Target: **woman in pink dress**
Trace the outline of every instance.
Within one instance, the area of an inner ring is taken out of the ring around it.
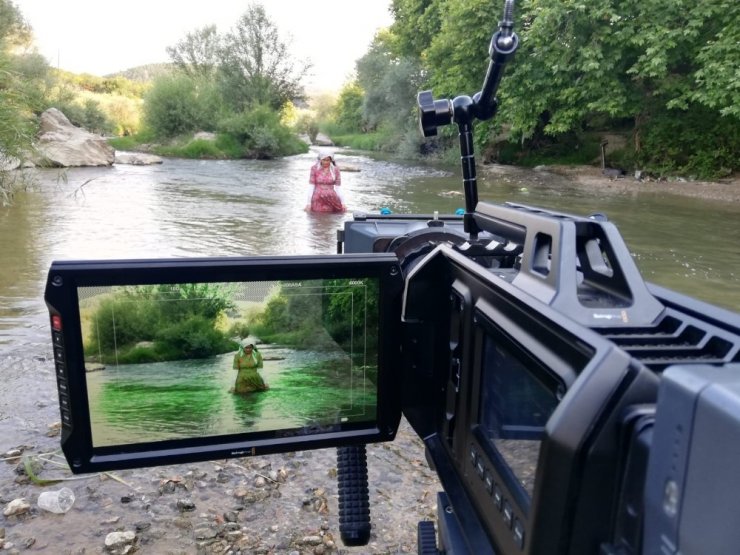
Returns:
[[[332,152],[323,149],[319,151],[317,163],[311,167],[309,182],[312,186],[307,201],[305,211],[322,212],[342,212],[347,211],[339,188],[341,184],[340,171],[335,162]]]

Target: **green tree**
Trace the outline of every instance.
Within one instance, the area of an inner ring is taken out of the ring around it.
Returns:
[[[31,107],[33,104],[32,89],[18,70],[19,61],[15,51],[30,42],[30,30],[16,6],[7,0],[0,0],[0,203],[8,203],[12,197],[14,187],[19,184],[17,176],[5,169],[15,165],[15,161],[22,158],[24,152],[30,149],[33,133],[33,124]]]
[[[681,132],[685,136],[703,137],[707,128],[728,127],[719,123],[721,117],[736,117],[740,100],[740,77],[737,73],[740,6],[732,0],[651,0],[637,3],[630,0],[610,0],[589,6],[576,0],[530,0],[524,7],[520,32],[522,43],[510,76],[505,82],[502,115],[511,122],[514,137],[527,138],[539,132],[554,135],[582,129],[597,116],[605,116],[615,121],[626,118],[632,121],[635,154],[645,159],[641,138],[651,127],[664,125],[673,119],[685,119]],[[686,113],[701,109],[708,125],[696,127]],[[654,151],[648,158],[655,160]]]
[[[214,129],[216,114],[219,104],[214,97],[214,89],[209,83],[196,80],[183,74],[175,74],[158,78],[145,96],[144,111],[144,119],[148,127],[160,138],[167,138],[202,130],[210,131]]]
[[[344,85],[339,94],[334,110],[334,122],[343,130],[350,132],[358,132],[364,130],[363,109],[364,92],[357,82],[353,81]]]
[[[416,108],[415,99],[422,82],[422,73],[418,62],[408,57],[400,57],[394,54],[392,47],[393,37],[389,32],[381,31],[375,38],[368,52],[356,62],[357,74],[357,82],[364,92],[362,109],[364,125],[371,129],[384,128],[389,135],[389,143],[395,145],[410,127],[416,128]]]
[[[217,33],[216,25],[209,25],[190,33],[175,45],[165,49],[176,67],[190,77],[195,78],[214,78],[218,69],[222,62],[222,37]]]
[[[267,15],[263,6],[259,4],[252,4],[237,22],[233,31],[224,37],[220,68],[224,99],[230,102],[232,109],[237,112],[255,105],[263,105],[278,110],[287,102],[301,100],[305,97],[301,81],[307,74],[310,68],[308,63],[295,61],[290,54],[288,44],[282,39],[276,26]]]
[[[447,18],[446,12],[446,0],[393,0],[390,8],[395,20],[390,28],[394,39],[392,43],[395,54],[420,60],[431,44],[433,39],[440,31],[443,19]],[[472,27],[472,22],[466,22]]]

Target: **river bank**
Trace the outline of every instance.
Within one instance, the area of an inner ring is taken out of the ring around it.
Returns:
[[[436,494],[440,489],[435,473],[425,463],[422,443],[404,420],[394,442],[368,446],[368,465],[372,531],[369,546],[345,548],[340,540],[335,449],[329,449],[78,476],[72,476],[59,452],[59,428],[52,352],[44,350],[4,356],[0,363],[5,385],[0,392],[0,433],[7,438],[6,427],[13,427],[16,438],[22,430],[23,443],[3,446],[0,473],[0,506],[4,512],[0,529],[0,546],[9,553],[166,553],[170,554],[221,553],[318,555],[332,553],[415,553],[416,527],[419,520],[433,519],[436,512]],[[40,492],[71,487],[77,500],[67,514],[52,514],[37,507]],[[61,479],[57,484],[37,485],[26,472],[28,463],[39,479]],[[27,374],[38,376],[37,388],[32,393],[21,389]]]
[[[615,193],[613,192],[633,193],[669,194],[722,202],[740,203],[740,175],[716,181],[699,181],[682,178],[657,180],[648,178],[638,180],[631,176],[612,178],[604,176],[600,168],[591,166],[575,166],[553,165],[536,168],[540,172],[549,172],[567,178],[572,184],[596,192]],[[484,166],[486,172],[498,173],[494,166]]]

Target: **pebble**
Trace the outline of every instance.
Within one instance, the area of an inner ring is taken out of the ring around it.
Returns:
[[[3,516],[13,516],[22,514],[27,513],[30,509],[30,505],[25,498],[18,498],[8,503],[3,511]]]
[[[191,499],[178,499],[176,503],[177,509],[181,512],[193,511],[197,508],[194,503]]]
[[[115,549],[123,547],[134,542],[136,538],[134,531],[124,531],[122,532],[113,532],[108,534],[105,539],[105,547],[109,549]]]

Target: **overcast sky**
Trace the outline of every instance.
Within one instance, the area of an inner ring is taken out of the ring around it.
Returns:
[[[248,0],[127,0],[115,3],[104,0],[12,0],[32,27],[39,52],[53,65],[72,72],[103,75],[146,64],[169,61],[165,49],[183,39],[187,33],[210,24],[216,24],[220,33],[228,31],[249,6]],[[306,84],[309,90],[338,90],[353,72],[355,60],[364,55],[377,29],[391,25],[390,0],[266,0],[262,3],[284,40],[290,40],[295,58],[312,61],[314,74]]]

